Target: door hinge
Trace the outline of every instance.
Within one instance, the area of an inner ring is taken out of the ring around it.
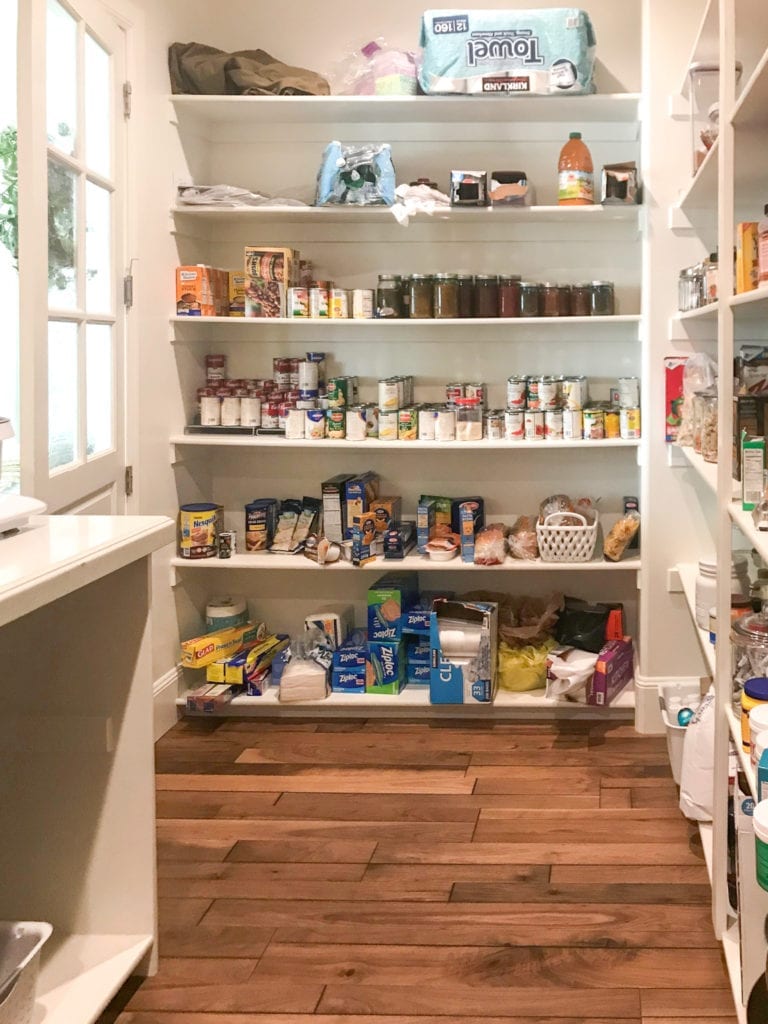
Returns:
[[[133,494],[133,466],[126,466],[124,475],[125,491],[126,497],[131,497]]]
[[[125,119],[130,119],[132,112],[132,86],[129,80],[123,83],[122,91],[123,95],[123,111]]]
[[[134,279],[132,273],[128,273],[123,280],[123,302],[125,307],[129,309],[133,306],[133,293]]]

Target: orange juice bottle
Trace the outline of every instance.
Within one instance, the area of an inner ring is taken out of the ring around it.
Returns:
[[[558,205],[592,205],[594,201],[593,164],[589,149],[583,141],[580,132],[571,132],[568,141],[561,150],[558,166]]]

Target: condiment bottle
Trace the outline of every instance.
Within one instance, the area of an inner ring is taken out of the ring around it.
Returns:
[[[580,132],[571,132],[568,141],[561,150],[558,166],[558,205],[592,205],[594,200],[593,162],[589,149],[583,141]]]

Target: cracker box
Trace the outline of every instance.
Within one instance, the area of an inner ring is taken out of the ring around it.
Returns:
[[[342,543],[346,535],[348,519],[346,496],[346,483],[354,478],[353,474],[339,474],[322,483],[323,519],[325,537],[331,542]]]
[[[266,551],[271,547],[275,532],[279,513],[279,505],[276,499],[257,499],[245,505],[245,552],[255,552]]]
[[[493,602],[474,602],[438,599],[434,602],[430,625],[431,660],[430,683],[430,704],[468,704],[491,703],[495,696],[497,680],[497,657],[498,605]],[[469,638],[465,647],[462,642],[464,636]]]
[[[587,704],[597,706],[608,706],[613,703],[620,692],[634,679],[634,657],[633,644],[630,636],[619,640],[610,640],[600,650],[594,674],[591,681],[587,683]]]
[[[365,688],[367,693],[392,694],[399,694],[406,684],[406,670],[404,645],[402,641],[377,643],[373,642],[368,644],[368,657],[366,669],[366,683]]]
[[[245,301],[246,279],[243,271],[229,271],[227,276],[228,278],[228,315],[231,317],[245,317]]]
[[[393,573],[384,574],[368,591],[368,634],[369,642],[396,641],[402,638],[405,614],[418,602],[418,582],[415,574]]]
[[[381,534],[377,533],[375,517],[370,511],[354,518],[352,528],[352,561],[355,566],[361,566],[373,561],[383,552],[383,542]]]
[[[261,246],[246,246],[244,266],[245,288],[245,316],[252,318],[275,318],[287,316],[287,289],[292,286],[295,272],[294,265],[295,252],[291,248],[272,248]]]
[[[366,692],[366,660],[362,666],[352,666],[345,668],[333,668],[331,675],[331,688],[333,692],[362,693]]]
[[[474,500],[469,500],[461,503],[459,507],[459,531],[461,551],[461,561],[474,564],[475,554],[475,538],[478,531],[482,526],[484,519],[482,504]]]
[[[437,503],[435,498],[421,498],[417,507],[417,549],[420,554],[427,554],[427,543],[435,536],[436,526]]]
[[[375,519],[375,524],[377,533],[382,534],[386,533],[391,523],[396,522],[400,519],[401,515],[402,500],[400,496],[385,496],[376,498],[369,504],[369,510]]]
[[[345,496],[347,508],[347,525],[345,535],[346,540],[352,538],[352,528],[355,517],[360,517],[371,510],[371,502],[379,495],[380,480],[378,474],[371,470],[347,479],[345,486]]]
[[[681,412],[683,400],[683,372],[687,360],[687,356],[673,356],[664,358],[665,378],[665,438],[667,442],[676,442],[681,421]]]
[[[178,316],[196,317],[217,315],[217,285],[215,269],[205,265],[184,265],[176,268],[176,311]]]

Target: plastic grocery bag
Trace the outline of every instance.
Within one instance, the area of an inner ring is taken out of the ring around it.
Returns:
[[[414,95],[418,92],[417,81],[416,59],[413,53],[390,47],[382,37],[368,42],[358,50],[346,53],[344,59],[333,66],[327,76],[334,95]]]
[[[389,143],[361,143],[353,145],[344,145],[338,141],[332,141],[325,149],[317,178],[316,206],[337,204],[360,205],[394,205],[396,180]]]
[[[714,689],[710,689],[704,697],[686,729],[683,748],[680,788],[680,809],[687,818],[698,821],[711,821],[713,814],[715,702]]]
[[[501,689],[516,692],[523,692],[542,688],[546,685],[547,657],[551,649],[555,647],[555,640],[549,640],[537,645],[529,645],[512,648],[502,641],[499,645],[498,656],[498,684]]]

